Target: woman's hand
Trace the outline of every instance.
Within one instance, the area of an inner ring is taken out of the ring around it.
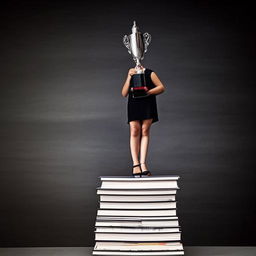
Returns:
[[[135,74],[136,74],[136,72],[135,68],[131,68],[130,70],[129,68],[128,74],[130,77]]]
[[[132,69],[129,69],[127,77],[122,89],[121,93],[123,97],[127,97],[128,93],[129,95],[130,83],[132,75],[134,75],[136,72],[135,68],[130,68]]]

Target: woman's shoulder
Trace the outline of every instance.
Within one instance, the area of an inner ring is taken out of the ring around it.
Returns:
[[[149,73],[155,72],[151,69],[149,68],[146,68],[145,71],[147,71]]]

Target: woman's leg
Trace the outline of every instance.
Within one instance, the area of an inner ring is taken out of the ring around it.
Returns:
[[[142,132],[140,148],[140,159],[141,167],[142,171],[146,171],[147,170],[146,163],[145,165],[147,155],[149,140],[150,129],[153,119],[146,119],[142,121]]]
[[[139,120],[133,120],[135,121],[130,121],[130,146],[131,154],[133,162],[133,165],[139,164],[139,156],[140,146],[141,128],[141,124]],[[140,166],[138,166],[133,168],[133,173],[140,173]]]

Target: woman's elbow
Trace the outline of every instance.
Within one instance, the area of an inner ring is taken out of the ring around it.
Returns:
[[[122,90],[121,94],[123,98],[124,96],[124,99],[127,95],[127,93],[124,93]]]

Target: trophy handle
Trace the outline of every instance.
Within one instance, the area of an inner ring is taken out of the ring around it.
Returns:
[[[144,53],[148,52],[147,51],[147,48],[151,41],[151,35],[147,32],[146,31],[143,35],[143,37],[145,48]]]
[[[124,35],[123,40],[123,44],[127,47],[129,55],[130,53],[131,55],[130,41],[127,35]]]

